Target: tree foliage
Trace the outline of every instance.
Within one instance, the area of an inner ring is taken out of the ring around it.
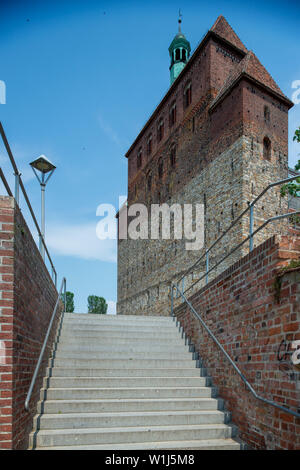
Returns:
[[[67,291],[66,294],[66,312],[72,313],[73,311],[74,313],[74,293]]]
[[[97,296],[93,295],[89,295],[91,296],[88,296],[88,313],[105,314],[107,313],[108,304],[107,304],[105,299],[102,297]]]

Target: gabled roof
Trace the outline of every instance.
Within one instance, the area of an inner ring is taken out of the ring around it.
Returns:
[[[278,97],[282,99],[291,107],[293,104],[285,94],[283,93],[274,80],[252,51],[248,51],[246,55],[235,68],[228,77],[210,106],[212,110],[228,93],[237,82],[243,77],[247,77],[254,80],[274,94]]]
[[[247,53],[247,49],[236,34],[227,21],[222,15],[220,15],[210,30],[227,41],[234,45],[238,48]]]

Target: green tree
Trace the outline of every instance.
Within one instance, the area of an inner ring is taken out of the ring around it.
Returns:
[[[73,311],[74,313],[74,293],[67,291],[66,294],[66,312],[72,313]]]
[[[300,177],[286,184],[281,187],[281,196],[283,197],[287,195],[285,194],[289,194],[294,197],[300,197]],[[295,141],[299,143],[300,143],[300,126],[295,132],[293,139]],[[298,160],[298,162],[295,166],[295,170],[298,171],[300,170],[300,160]]]
[[[97,296],[93,295],[89,295],[91,296],[88,296],[88,313],[105,314],[107,313],[107,310],[108,306],[105,299],[102,297]]]

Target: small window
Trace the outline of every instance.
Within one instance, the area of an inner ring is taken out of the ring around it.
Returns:
[[[170,125],[171,128],[176,122],[176,103],[173,103],[170,109],[169,119]]]
[[[192,98],[192,90],[191,83],[188,83],[184,90],[184,108],[186,108],[191,104]]]
[[[266,122],[269,122],[270,120],[270,110],[268,106],[264,106],[264,118]]]
[[[152,134],[150,134],[147,141],[147,155],[150,155],[152,151]]]
[[[148,173],[147,180],[147,187],[148,191],[151,191],[152,181],[152,177],[151,172],[149,175]]]
[[[186,61],[186,51],[184,48],[182,51],[182,60],[185,61]]]
[[[271,161],[271,142],[269,138],[267,137],[265,137],[263,141],[263,155],[264,159]]]
[[[170,152],[170,161],[171,167],[174,167],[176,163],[176,148],[175,144],[173,145],[172,146]]]
[[[142,149],[139,149],[137,156],[137,168],[140,168],[142,165]]]
[[[158,173],[159,179],[162,179],[163,175],[163,161],[161,158],[158,163]]]
[[[175,60],[180,60],[180,49],[176,49],[175,54]]]
[[[160,119],[159,124],[158,122],[158,126],[157,133],[159,143],[163,138],[164,134],[164,123],[163,119]]]

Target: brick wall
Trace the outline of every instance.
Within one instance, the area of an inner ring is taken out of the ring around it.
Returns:
[[[15,207],[14,198],[0,196],[0,274],[1,278],[0,287],[0,339],[2,347],[6,352],[0,358],[0,449],[26,449],[28,444],[28,435],[32,428],[32,419],[35,412],[42,380],[49,355],[49,345],[46,351],[45,356],[30,404],[30,413],[24,410],[25,400],[48,326],[57,297],[57,292],[37,247],[18,207]]]
[[[300,368],[291,362],[292,342],[300,339],[300,267],[288,269],[282,273],[282,267],[287,266],[292,259],[300,261],[300,242],[299,231],[293,230],[289,236],[270,238],[225,271],[217,278],[192,296],[189,300],[215,335],[259,395],[300,412]],[[176,306],[175,313],[200,355],[227,408],[232,414],[233,421],[239,428],[240,436],[250,447],[258,449],[300,449],[300,420],[254,398],[233,368],[185,304]]]

